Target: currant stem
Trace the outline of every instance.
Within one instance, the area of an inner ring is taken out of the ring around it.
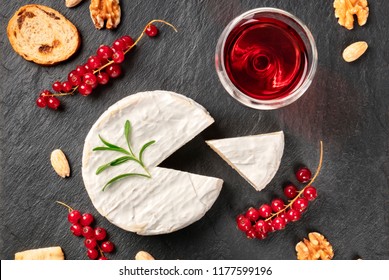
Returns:
[[[162,23],[167,25],[171,27],[176,32],[178,32],[176,28],[171,24],[163,20],[155,19],[146,24],[146,25],[139,37],[137,39],[132,46],[128,47],[130,48],[123,53],[125,54],[129,51],[141,40],[145,33],[147,28],[152,24],[156,22]]]
[[[98,243],[97,246],[97,247],[100,254],[100,257],[105,257],[104,253]]]
[[[266,221],[270,220],[276,216],[284,212],[289,208],[291,207],[294,202],[298,199],[307,187],[311,186],[319,174],[322,166],[323,156],[323,143],[324,142],[320,141],[320,157],[318,166],[315,174],[308,184],[301,190],[298,193],[295,198],[289,201],[289,202],[284,208],[277,212],[273,214],[264,221]]]
[[[93,71],[93,74],[95,74],[106,68],[108,66],[114,63],[113,59],[112,61],[111,59],[110,61],[96,70]],[[129,50],[131,47],[133,46],[129,47]],[[78,89],[78,86],[77,87]]]
[[[68,205],[60,201],[57,201],[55,202],[65,207],[69,210],[69,212],[73,211],[74,209]]]
[[[74,95],[75,91],[79,88],[78,87],[77,85],[71,92],[66,92],[68,93],[63,92],[51,94],[45,94],[44,96],[50,97],[51,96],[63,96]]]

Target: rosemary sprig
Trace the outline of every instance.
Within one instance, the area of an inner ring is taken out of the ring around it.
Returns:
[[[151,176],[146,174],[136,173],[125,173],[127,174],[122,174],[117,176],[113,178],[109,181],[106,184],[103,188],[102,191],[106,191],[104,190],[111,184],[117,181],[127,177],[134,176],[142,176],[147,178],[151,178]]]
[[[127,173],[119,175],[115,177],[108,181],[102,189],[102,191],[105,191],[107,187],[121,179],[132,176],[139,176],[149,178],[151,178],[151,175],[143,161],[143,154],[148,147],[155,143],[155,140],[150,141],[143,145],[139,153],[138,158],[134,153],[132,148],[130,138],[132,130],[131,122],[127,120],[124,127],[124,135],[126,139],[128,150],[113,144],[104,139],[101,135],[99,135],[100,141],[106,146],[102,146],[94,148],[93,151],[113,151],[121,153],[125,155],[105,164],[98,167],[96,171],[96,175],[98,175],[110,167],[117,166],[124,163],[128,161],[134,161],[138,163],[142,167],[146,174],[138,173]]]

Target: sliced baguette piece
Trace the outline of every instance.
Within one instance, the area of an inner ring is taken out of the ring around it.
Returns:
[[[69,58],[76,52],[80,45],[81,41],[77,28],[59,12],[51,8],[41,5],[32,4],[23,6],[13,15],[8,24],[7,31],[7,35],[14,50],[25,59],[43,65],[53,65],[63,61]]]
[[[64,260],[64,255],[62,249],[58,246],[54,246],[56,247],[51,247],[35,249],[28,250],[20,252],[15,253],[15,260]]]
[[[280,131],[278,132],[264,134],[222,139],[205,141],[209,146],[224,160],[258,191],[260,191],[265,188],[268,183],[272,180],[278,169],[280,164],[284,149],[284,133]]]

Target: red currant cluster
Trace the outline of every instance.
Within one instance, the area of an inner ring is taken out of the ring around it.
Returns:
[[[66,207],[69,211],[68,216],[68,220],[71,224],[70,231],[76,236],[84,236],[84,244],[87,249],[87,254],[89,258],[93,260],[97,259],[102,260],[108,260],[103,253],[111,253],[115,248],[114,244],[110,241],[106,240],[107,234],[106,230],[101,227],[97,227],[93,228],[91,226],[94,221],[93,215],[89,213],[85,213],[81,214],[81,212],[73,209],[69,206],[64,203],[58,201],[56,202]]]
[[[86,63],[78,66],[68,74],[67,80],[62,82],[57,81],[52,84],[53,93],[48,90],[42,91],[36,101],[37,106],[41,108],[47,107],[56,110],[60,105],[59,96],[66,96],[73,95],[78,89],[78,93],[84,96],[89,96],[98,85],[104,85],[108,83],[110,79],[118,78],[122,72],[120,64],[124,61],[126,55],[140,40],[145,34],[152,38],[158,34],[158,28],[151,23],[160,22],[169,25],[176,31],[175,27],[171,25],[171,24],[161,20],[154,20],[148,23],[141,34],[135,42],[133,40],[130,36],[126,35],[121,37],[113,42],[112,46],[105,45],[101,45],[98,49],[95,55],[89,57]]]
[[[316,188],[311,185],[319,173],[321,168],[323,153],[321,144],[321,152],[319,165],[315,175],[313,178],[310,170],[305,167],[299,169],[296,173],[296,179],[301,183],[309,183],[299,191],[295,185],[290,183],[284,187],[284,194],[289,200],[287,204],[280,198],[273,199],[270,204],[263,204],[257,209],[251,206],[243,216],[243,214],[239,215],[236,219],[238,229],[246,233],[246,236],[251,239],[257,238],[262,239],[266,238],[268,234],[275,231],[284,229],[289,222],[296,222],[301,218],[301,214],[307,209],[309,202],[314,200],[317,196]]]

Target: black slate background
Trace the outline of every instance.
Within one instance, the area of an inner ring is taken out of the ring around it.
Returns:
[[[13,259],[15,251],[57,245],[62,247],[68,259],[87,259],[81,238],[74,237],[69,231],[66,210],[54,202],[59,199],[78,209],[93,213],[99,226],[106,227],[110,238],[117,246],[116,252],[107,256],[112,259],[133,259],[138,250],[146,250],[159,259],[296,259],[294,245],[312,231],[322,232],[333,245],[336,259],[389,259],[388,116],[389,95],[388,66],[389,62],[388,23],[389,2],[384,0],[370,1],[370,14],[367,25],[349,31],[337,24],[332,7],[332,0],[229,1],[193,0],[180,1],[144,0],[122,1],[122,22],[116,31],[96,30],[90,20],[87,0],[75,9],[66,8],[63,1],[38,0],[34,1],[3,1],[0,13],[1,21],[1,54],[0,113],[1,141],[0,150],[1,204],[0,259]],[[130,94],[155,89],[172,90],[192,98],[207,108],[217,122],[169,158],[162,166],[223,178],[225,182],[219,198],[210,210],[201,220],[182,230],[167,235],[144,237],[122,230],[111,224],[95,210],[83,186],[81,172],[81,161],[84,138],[95,121],[110,105]],[[316,39],[319,55],[318,71],[312,86],[304,96],[292,105],[275,111],[258,111],[244,107],[233,100],[223,89],[216,75],[213,58],[216,42],[223,29],[232,18],[252,8],[265,6],[282,8],[296,15],[307,24]],[[167,20],[177,26],[179,33],[175,33],[165,26],[160,28],[160,36],[154,39],[145,38],[124,62],[125,74],[107,86],[101,87],[90,97],[77,96],[63,99],[64,109],[58,112],[36,108],[35,103],[39,91],[51,87],[52,82],[58,79],[63,80],[76,65],[82,63],[102,44],[109,44],[124,33],[136,37],[148,21],[156,18]],[[82,36],[82,46],[75,56],[66,62],[53,67],[43,67],[26,61],[13,51],[6,36],[6,24],[17,8],[28,3],[45,4],[57,9],[76,25]],[[299,222],[288,225],[285,230],[271,235],[264,241],[248,240],[235,227],[235,217],[251,206],[256,206],[282,194],[282,184],[294,178],[293,172],[301,163],[315,170],[318,160],[320,139],[324,142],[324,161],[322,171],[316,183],[319,196]],[[265,190],[258,193],[205,144],[203,140],[271,132],[282,129],[286,136],[286,145],[281,166],[275,177]],[[67,154],[73,172],[69,179],[61,179],[53,171],[49,161],[51,151],[59,147]],[[341,59],[341,51],[351,43],[362,39],[369,43],[369,49],[361,59],[350,65]]]

